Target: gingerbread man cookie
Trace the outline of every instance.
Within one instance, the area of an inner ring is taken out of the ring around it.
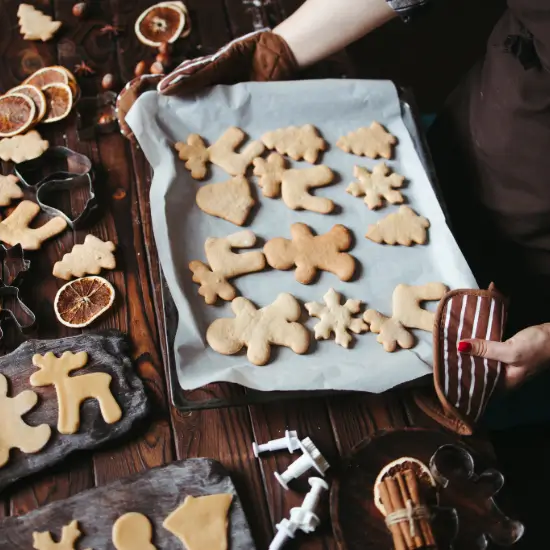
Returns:
[[[263,153],[264,147],[260,141],[253,141],[246,145],[240,153],[234,152],[245,139],[246,135],[242,130],[236,127],[230,127],[218,140],[207,148],[201,136],[194,134],[189,135],[186,143],[180,142],[174,144],[181,160],[185,160],[185,167],[190,171],[193,178],[200,180],[205,178],[207,171],[207,163],[212,162],[223,169],[232,176],[243,176],[252,160]]]
[[[392,296],[392,302],[393,312],[392,317],[387,317],[375,310],[367,310],[362,318],[370,325],[371,332],[378,334],[377,341],[382,344],[386,352],[394,352],[398,345],[405,350],[414,346],[414,336],[406,329],[419,329],[432,332],[436,313],[421,308],[421,302],[428,301],[441,300],[448,290],[446,286],[441,283],[433,282],[417,286],[401,284],[396,287]]]
[[[265,268],[266,263],[264,254],[258,251],[239,254],[232,252],[231,248],[249,248],[255,245],[256,235],[249,229],[220,238],[209,237],[205,243],[205,252],[209,266],[198,260],[191,261],[189,267],[193,274],[193,281],[200,284],[199,294],[204,297],[207,304],[214,304],[219,296],[223,300],[232,301],[236,295],[236,290],[227,280],[248,273],[260,271]]]
[[[354,175],[357,181],[350,183],[346,191],[355,197],[365,196],[364,201],[368,208],[372,210],[382,207],[383,199],[392,204],[401,204],[404,200],[402,194],[397,189],[402,187],[404,181],[404,177],[390,171],[384,162],[375,166],[371,174],[367,168],[355,165],[354,170]]]
[[[264,247],[264,251],[268,264],[275,269],[286,270],[296,266],[295,277],[297,281],[303,284],[310,284],[315,277],[319,269],[333,273],[343,281],[349,281],[353,276],[355,269],[355,260],[352,255],[342,252],[350,249],[352,243],[351,234],[347,228],[341,225],[336,225],[325,235],[314,236],[307,225],[300,223],[296,223],[291,226],[291,240],[283,238],[275,238],[268,241]]]
[[[10,449],[17,448],[23,453],[32,454],[41,450],[51,438],[51,429],[46,423],[38,426],[30,426],[23,421],[22,416],[29,412],[37,404],[38,398],[36,393],[30,390],[24,391],[13,398],[7,397],[8,391],[8,381],[4,375],[0,373],[0,469],[8,462]]]
[[[322,165],[304,169],[287,169],[284,157],[277,153],[271,153],[267,159],[258,158],[253,161],[254,167],[254,175],[260,176],[258,184],[262,189],[263,195],[272,198],[276,197],[282,193],[283,202],[292,210],[302,209],[325,214],[332,212],[335,206],[332,200],[322,197],[316,197],[308,193],[309,189],[326,186],[333,181],[333,172],[326,166]]]
[[[231,306],[235,315],[234,319],[227,318],[217,319],[207,329],[206,338],[209,345],[216,351],[225,355],[233,355],[237,353],[245,346],[247,347],[247,356],[250,362],[258,366],[263,366],[269,361],[272,344],[288,347],[298,354],[304,354],[309,346],[309,333],[305,327],[298,323],[301,313],[301,306],[291,294],[281,293],[272,304],[258,310],[253,303],[245,298],[239,297],[232,301]]]
[[[295,126],[290,126],[265,133],[261,138],[264,145],[269,149],[275,149],[278,153],[287,155],[295,160],[299,160],[303,159],[310,163],[314,164],[317,160],[319,152],[326,150],[327,145],[324,139],[320,137],[316,128],[309,123],[299,127]]]
[[[345,152],[354,154],[360,156],[366,156],[374,159],[380,157],[387,159],[391,159],[393,155],[393,147],[397,142],[397,138],[385,130],[383,126],[377,122],[373,122],[369,127],[362,127],[339,138],[336,145]]]
[[[427,240],[427,230],[430,225],[429,221],[425,218],[417,214],[408,206],[402,205],[396,213],[390,214],[375,224],[370,225],[365,237],[370,240],[377,243],[384,243],[392,245],[399,244],[405,246],[410,246],[414,243],[419,244],[425,244]]]
[[[314,328],[316,340],[322,339],[327,340],[333,332],[335,336],[335,342],[345,348],[348,348],[352,338],[348,331],[358,334],[368,331],[369,327],[363,322],[361,318],[354,318],[353,315],[359,313],[361,305],[361,301],[348,299],[343,306],[340,303],[341,295],[331,287],[323,297],[325,305],[315,302],[309,302],[304,305],[310,316],[319,318],[320,322],[316,324]]]

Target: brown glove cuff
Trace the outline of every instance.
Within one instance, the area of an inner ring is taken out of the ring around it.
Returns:
[[[261,34],[254,53],[250,80],[259,81],[276,81],[289,79],[298,69],[297,63],[293,53],[284,39],[275,33],[270,32],[266,32]]]

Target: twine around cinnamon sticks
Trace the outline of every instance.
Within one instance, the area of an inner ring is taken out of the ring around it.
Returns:
[[[379,489],[381,500],[386,512],[386,523],[392,535],[395,550],[411,550],[431,548],[437,548],[431,525],[429,508],[422,501],[417,476],[413,470],[409,469],[384,478],[381,482]]]

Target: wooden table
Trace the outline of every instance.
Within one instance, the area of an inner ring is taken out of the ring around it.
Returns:
[[[133,341],[135,362],[154,402],[153,416],[141,432],[102,451],[75,456],[54,470],[22,482],[0,502],[0,515],[19,515],[50,502],[174,460],[190,457],[213,457],[228,467],[243,501],[258,549],[266,549],[273,535],[275,523],[287,516],[290,508],[300,503],[303,496],[281,490],[272,473],[285,468],[292,458],[286,453],[275,454],[258,461],[252,454],[252,443],[280,436],[287,427],[313,439],[333,464],[366,436],[381,428],[434,425],[406,400],[406,393],[317,399],[181,414],[170,406],[165,375],[164,323],[160,294],[159,264],[152,234],[149,206],[150,169],[141,151],[116,132],[88,141],[79,141],[74,113],[68,120],[40,130],[51,143],[65,145],[89,156],[99,169],[97,178],[104,212],[99,222],[90,230],[99,237],[117,242],[119,269],[107,275],[117,289],[116,308],[93,325],[92,329],[115,327],[130,334]],[[16,15],[18,0],[0,1],[0,79],[2,90],[11,88],[40,66],[62,64],[71,69],[84,59],[97,71],[94,76],[78,78],[85,96],[94,95],[100,88],[101,76],[109,72],[117,76],[122,84],[131,78],[137,61],[152,60],[156,52],[138,42],[132,28],[137,17],[151,0],[94,0],[88,18],[80,21],[72,15],[72,0],[44,0],[32,2],[64,23],[56,39],[46,43],[24,41],[19,33]],[[193,24],[193,34],[178,45],[177,57],[193,57],[217,49],[232,38],[265,25],[272,26],[296,9],[301,0],[262,2],[251,0],[187,0]],[[35,337],[52,338],[78,333],[57,323],[52,306],[55,293],[62,283],[51,275],[52,264],[86,236],[87,230],[68,231],[31,255],[32,271],[23,286],[22,296],[38,317]],[[341,76],[353,74],[353,66],[343,53],[316,67],[311,76]],[[316,535],[304,538],[300,548],[336,548],[328,520]],[[6,327],[5,352],[13,348],[18,342],[14,327]],[[75,211],[82,207],[83,198],[75,193],[66,204]],[[107,23],[122,28],[118,37],[100,33]],[[12,167],[5,165],[3,174]]]

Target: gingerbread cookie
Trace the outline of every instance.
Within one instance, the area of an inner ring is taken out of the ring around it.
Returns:
[[[173,534],[180,540],[187,550],[228,550],[228,515],[233,496],[229,494],[221,493],[196,497],[188,495],[182,504],[163,521],[163,527]]]
[[[250,362],[258,366],[263,366],[269,361],[272,344],[288,347],[298,354],[304,354],[309,346],[309,333],[305,327],[298,323],[301,313],[301,306],[291,294],[281,293],[272,304],[258,310],[253,303],[245,298],[239,297],[232,301],[231,306],[235,315],[234,319],[224,318],[215,320],[209,327],[206,334],[207,343],[216,351],[225,355],[233,355],[237,353],[245,346],[247,347],[247,356]]]
[[[24,194],[22,190],[17,183],[20,180],[14,175],[11,174],[6,176],[0,175],[0,206],[9,206],[13,200],[22,198]]]
[[[24,161],[31,160],[40,157],[49,147],[49,142],[42,139],[40,135],[35,129],[25,134],[0,140],[0,158],[4,161],[11,161],[15,163],[20,163]]]
[[[269,149],[275,149],[278,153],[287,155],[295,160],[299,160],[303,159],[310,163],[314,164],[317,160],[319,152],[326,150],[327,145],[324,139],[320,137],[316,128],[309,123],[299,127],[295,126],[290,126],[265,133],[261,138],[264,145]]]
[[[227,236],[223,238],[208,238],[205,243],[205,253],[209,266],[198,260],[194,260],[189,263],[189,268],[193,274],[193,281],[200,284],[199,294],[204,297],[207,304],[214,304],[219,296],[223,300],[232,301],[236,295],[236,290],[227,280],[244,274],[260,271],[265,268],[266,263],[264,254],[258,251],[239,254],[232,252],[231,248],[249,248],[255,245],[256,235],[251,230],[245,230]]]
[[[34,355],[32,361],[40,370],[31,375],[30,382],[33,387],[54,385],[58,401],[58,422],[57,429],[62,434],[73,434],[77,432],[80,424],[80,404],[87,399],[96,399],[99,403],[101,413],[106,423],[111,424],[119,421],[123,413],[111,392],[110,387],[112,376],[104,372],[97,372],[76,376],[68,376],[72,371],[80,369],[87,364],[88,356],[86,352],[73,353],[66,350],[60,358],[49,352],[42,356],[38,354]]]
[[[306,303],[305,307],[310,316],[319,318],[320,322],[315,325],[314,330],[316,339],[328,339],[333,332],[335,336],[335,342],[347,349],[352,339],[348,331],[358,334],[369,330],[369,326],[363,322],[361,318],[354,318],[353,315],[359,313],[361,304],[361,300],[347,300],[344,305],[340,304],[341,295],[331,287],[323,297],[325,305],[315,302]]]
[[[360,156],[366,156],[374,159],[380,157],[387,159],[391,159],[393,155],[393,147],[397,142],[397,138],[385,130],[385,128],[377,122],[373,122],[369,127],[362,127],[339,138],[336,145],[345,152],[354,154]]]
[[[51,436],[51,428],[46,424],[31,427],[21,417],[34,408],[38,400],[37,394],[29,389],[12,398],[8,397],[8,381],[4,375],[0,373],[0,469],[8,462],[10,449],[16,448],[24,453],[33,454],[41,450],[47,443]]]
[[[296,266],[295,277],[297,281],[303,284],[309,284],[315,277],[319,269],[333,273],[343,281],[351,280],[355,270],[355,259],[349,254],[342,252],[349,249],[352,243],[351,234],[347,228],[341,225],[336,225],[325,235],[314,236],[307,225],[300,223],[296,223],[291,226],[291,240],[283,238],[275,238],[268,241],[264,247],[264,251],[268,264],[275,269],[286,270]]]
[[[312,196],[307,190],[325,186],[333,182],[333,172],[326,166],[321,165],[305,169],[286,169],[285,164],[285,159],[277,153],[271,153],[267,159],[258,158],[253,161],[254,167],[254,174],[260,177],[258,184],[262,189],[263,195],[272,198],[279,196],[281,192],[284,203],[291,209],[295,210],[302,209],[325,214],[332,212],[335,206],[332,200],[326,198]]]
[[[79,529],[78,522],[77,520],[73,520],[70,524],[63,527],[61,536],[59,542],[55,543],[49,531],[43,532],[33,532],[33,548],[37,550],[75,550],[75,544],[82,534]]]
[[[396,213],[390,214],[375,224],[370,224],[365,237],[374,242],[379,243],[384,243],[392,245],[399,244],[406,246],[410,246],[414,243],[419,244],[425,244],[427,240],[427,229],[430,225],[429,221],[425,218],[417,214],[408,206],[402,205]]]
[[[44,42],[50,40],[60,27],[62,23],[58,21],[54,21],[51,16],[45,14],[31,5],[23,3],[19,5],[17,15],[19,20],[20,30],[25,40],[40,40]]]
[[[0,240],[12,246],[19,244],[26,250],[35,250],[39,249],[44,241],[60,233],[67,227],[67,223],[65,219],[59,216],[51,219],[43,225],[38,228],[29,228],[30,224],[40,211],[39,205],[31,201],[25,200],[18,204],[14,211],[5,219],[0,224]]]
[[[387,317],[375,310],[367,310],[363,317],[366,322],[370,324],[370,331],[378,334],[377,341],[384,346],[385,351],[392,352],[399,346],[404,349],[408,349],[414,346],[414,336],[406,329],[419,329],[432,332],[436,313],[421,308],[421,302],[428,301],[441,300],[447,291],[447,287],[441,283],[432,282],[424,285],[414,286],[403,284],[398,285],[395,289],[392,296],[392,303],[393,313],[391,318]]]
[[[225,182],[209,184],[204,186],[199,189],[196,195],[196,202],[200,209],[206,213],[223,219],[236,225],[243,226],[255,202],[252,196],[249,184],[247,180],[244,176],[237,176]]]
[[[187,138],[187,143],[181,142],[176,143],[175,147],[181,160],[185,160],[185,167],[190,171],[193,178],[201,180],[206,176],[207,168],[207,162],[212,162],[223,169],[232,176],[243,176],[253,159],[261,155],[265,149],[260,141],[253,141],[246,145],[240,153],[234,152],[245,139],[246,135],[242,130],[236,127],[230,127],[218,140],[209,147],[206,146],[202,138],[196,134],[192,134]]]
[[[85,275],[98,275],[102,269],[115,269],[116,265],[116,261],[113,253],[115,249],[115,245],[110,241],[105,242],[89,233],[86,237],[83,244],[74,245],[70,253],[64,255],[62,259],[54,264],[53,273],[54,276],[65,280],[69,280],[73,277],[81,278]]]
[[[402,187],[405,178],[395,173],[390,173],[391,171],[384,162],[375,166],[371,174],[367,168],[355,165],[354,170],[354,175],[357,181],[350,183],[346,191],[355,197],[365,196],[364,201],[368,208],[372,210],[382,207],[383,199],[392,204],[401,204],[404,200],[402,194],[397,189]]]

